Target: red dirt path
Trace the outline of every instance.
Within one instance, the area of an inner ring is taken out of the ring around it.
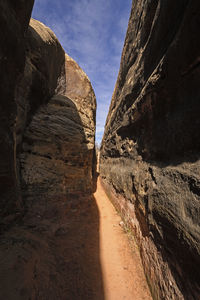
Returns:
[[[100,226],[100,240],[99,244],[100,260],[104,289],[104,294],[105,300],[120,300],[124,299],[129,300],[148,300],[152,299],[149,291],[143,271],[139,254],[136,245],[131,241],[131,246],[127,235],[119,224],[121,220],[119,216],[110,202],[103,189],[99,180],[98,180],[96,193],[94,194],[97,206],[99,210]]]

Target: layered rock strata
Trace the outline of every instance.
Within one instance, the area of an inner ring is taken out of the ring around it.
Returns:
[[[89,299],[94,299],[96,292],[103,296],[100,266],[98,262],[98,211],[91,196],[94,186],[93,178],[95,157],[94,153],[96,100],[91,84],[87,76],[74,60],[65,53],[54,33],[43,24],[30,18],[33,1],[18,1],[15,5],[10,1],[0,1],[1,36],[3,41],[0,46],[1,82],[0,87],[2,96],[0,125],[1,139],[0,164],[1,168],[0,181],[1,198],[0,213],[1,232],[0,247],[0,299],[83,299],[84,295]],[[91,267],[88,275],[87,266]]]
[[[1,209],[2,222],[6,227],[22,210],[27,202],[25,198],[29,197],[33,199],[39,196],[55,195],[65,195],[75,192],[91,192],[92,186],[95,128],[95,118],[96,102],[94,93],[89,80],[86,75],[77,64],[65,53],[53,32],[43,24],[35,20],[31,20],[29,28],[25,30],[24,22],[20,28],[24,29],[20,36],[16,30],[16,38],[21,45],[15,44],[16,53],[10,58],[8,57],[10,49],[4,58],[9,63],[2,62],[5,66],[2,77],[6,82],[1,82],[2,94],[2,118],[1,135],[2,145],[1,150],[2,154],[1,165],[1,188],[2,192]],[[31,13],[31,7],[29,7],[29,14],[27,14],[26,27]],[[12,35],[10,44],[16,42]],[[10,26],[13,33],[15,24]],[[6,30],[4,36],[6,40]]]
[[[133,1],[131,14],[121,60],[120,70],[111,103],[101,148],[100,169],[101,178],[107,191],[126,222],[131,226],[139,246],[146,276],[150,285],[154,299],[186,299],[190,300],[198,299],[200,292],[200,277],[199,273],[200,261],[200,214],[200,160],[200,137],[199,133],[200,93],[199,80],[200,76],[199,61],[200,54],[199,23],[200,6],[199,1],[153,1],[141,1]]]
[[[27,117],[27,125],[24,131],[20,156],[22,188],[24,198],[26,203],[33,201],[39,197],[46,198],[62,197],[66,198],[66,195],[92,192],[92,178],[95,130],[95,116],[96,102],[94,93],[88,78],[75,61],[70,58],[63,50],[54,34],[45,26],[37,21],[31,19],[28,35],[28,41],[29,49],[27,57],[26,73],[23,80],[22,85],[28,84],[29,73],[33,79],[27,93],[30,98],[28,102],[31,107],[25,109],[22,113],[28,110],[30,116]]]

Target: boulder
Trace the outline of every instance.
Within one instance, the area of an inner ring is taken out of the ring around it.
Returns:
[[[146,276],[150,285],[154,299],[198,299],[200,292],[200,278],[199,274],[200,260],[200,236],[199,232],[200,220],[199,216],[200,208],[200,136],[199,132],[200,94],[199,80],[200,72],[199,66],[200,42],[198,30],[200,7],[199,1],[156,1],[152,0],[146,1],[141,0],[133,2],[125,43],[122,54],[120,69],[107,118],[105,130],[101,148],[100,167],[100,174],[105,187],[124,219],[132,228],[139,246]]]

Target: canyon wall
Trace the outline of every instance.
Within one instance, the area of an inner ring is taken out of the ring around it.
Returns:
[[[1,39],[0,52],[0,74],[1,78],[0,85],[1,98],[0,105],[0,187],[1,198],[0,203],[0,219],[1,229],[14,220],[17,216],[22,207],[22,202],[20,190],[20,181],[17,164],[16,143],[16,125],[17,111],[16,88],[23,74],[25,65],[25,52],[26,48],[25,41],[25,35],[27,31],[33,4],[33,0],[25,1],[21,1],[15,5],[13,1],[6,1],[0,0],[0,22],[1,26],[0,35]]]
[[[95,169],[95,133],[96,101],[93,89],[87,76],[74,60],[65,53],[54,33],[47,27],[38,21],[30,19],[33,1],[17,1],[15,5],[11,0],[6,1],[0,0],[1,43],[0,48],[0,64],[1,80],[0,85],[1,97],[0,128],[1,133],[0,162],[0,190],[1,194],[0,209],[0,227],[1,231],[0,248],[0,299],[81,299],[84,294],[89,300],[94,291],[102,288],[100,269],[98,262],[98,211],[94,204],[92,193],[95,187],[94,177]],[[86,275],[87,266],[93,259],[97,264],[91,263],[91,274]],[[93,254],[89,245],[85,245],[86,235],[93,245]],[[98,287],[89,283],[99,275]]]
[[[1,19],[2,24],[1,35],[2,44],[1,49],[1,93],[2,97],[1,106],[1,145],[0,158],[1,170],[0,179],[1,201],[0,207],[1,229],[5,228],[17,218],[27,205],[39,197],[65,197],[75,192],[76,194],[84,192],[91,193],[93,189],[94,157],[95,122],[96,110],[96,99],[90,82],[87,76],[73,59],[66,54],[52,31],[40,22],[32,19],[28,28],[33,1],[23,2],[13,5],[10,0],[6,3],[0,2],[2,14]]]
[[[53,32],[43,24],[35,20],[31,20],[27,36],[28,46],[27,63],[25,69],[25,75],[20,85],[23,95],[20,99],[25,99],[23,110],[20,110],[19,127],[21,126],[21,120],[25,120],[24,112],[27,112],[27,123],[23,135],[22,143],[19,157],[20,165],[22,194],[26,205],[31,205],[41,198],[45,201],[56,198],[61,199],[76,197],[80,194],[91,194],[93,189],[93,163],[95,131],[95,123],[96,101],[94,93],[88,78],[75,61],[65,54]],[[25,92],[28,97],[23,97]]]
[[[154,299],[176,300],[181,299],[195,300],[199,298],[200,292],[200,216],[200,130],[200,87],[199,83],[200,73],[199,65],[200,59],[199,19],[200,9],[199,1],[182,0],[178,1],[169,0],[165,1],[153,0],[148,1],[140,0],[133,0],[132,8],[122,55],[120,69],[107,118],[104,136],[101,147],[100,166],[100,173],[104,187],[127,224],[131,227],[139,247],[145,271]]]

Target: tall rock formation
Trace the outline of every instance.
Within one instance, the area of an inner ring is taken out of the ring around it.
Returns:
[[[169,0],[163,1],[159,0],[139,1],[133,0],[133,4],[122,56],[119,74],[110,107],[101,148],[100,173],[105,187],[127,223],[132,227],[139,247],[146,275],[151,288],[154,299],[176,300],[181,299],[195,300],[199,298],[200,292],[200,183],[200,130],[200,87],[199,83],[200,73],[199,65],[200,53],[199,24],[200,6],[199,1],[182,0],[178,1]]]
[[[1,238],[0,243],[0,299],[45,299],[83,299],[83,294],[88,299],[94,299],[95,289],[103,296],[100,268],[98,261],[98,211],[92,198],[92,194],[94,186],[93,178],[95,158],[95,131],[96,99],[90,82],[87,76],[74,60],[66,54],[53,32],[43,24],[30,18],[33,1],[17,1],[15,5],[11,0],[6,1],[0,0],[0,27],[1,43],[0,47],[1,99],[0,126],[1,138],[0,161],[0,190],[1,194],[0,211]],[[86,275],[87,269],[86,265],[91,265],[90,274]],[[90,245],[85,244],[87,239],[91,241],[93,252]],[[97,286],[91,284],[96,279]]]
[[[30,5],[21,2],[13,7],[8,0],[8,4],[1,4],[2,12],[1,18],[4,28],[1,32],[3,42],[1,48],[1,70],[2,74],[1,89],[2,98],[1,105],[1,151],[0,155],[1,173],[0,187],[2,196],[0,209],[2,228],[10,224],[19,214],[30,201],[26,201],[26,198],[36,199],[36,198],[56,195],[65,197],[71,193],[91,192],[93,187],[93,167],[95,128],[96,100],[91,84],[87,76],[76,63],[64,51],[53,32],[43,24],[31,19],[29,29],[28,25],[33,1],[29,1]],[[12,16],[11,21],[8,15]]]
[[[25,203],[30,203],[36,199],[40,198],[44,199],[58,197],[65,198],[70,195],[76,194],[91,193],[93,184],[92,176],[95,132],[95,120],[96,102],[94,93],[89,80],[86,75],[76,63],[63,50],[53,32],[40,22],[31,19],[28,35],[28,45],[27,64],[25,70],[25,75],[22,81],[21,85],[27,87],[22,89],[23,95],[25,90],[28,100],[28,106],[24,103],[25,109],[20,113],[28,112],[27,123],[23,136],[22,143],[22,148],[19,157],[21,168],[22,189],[24,197]],[[20,120],[25,119],[20,116]]]
[[[26,47],[25,42],[25,37],[29,22],[33,4],[33,0],[24,1],[26,0],[17,1],[17,4],[12,1],[6,1],[0,0],[0,35],[1,39],[0,52],[0,78],[1,76],[0,87],[1,98],[0,105],[0,188],[1,197],[0,204],[0,218],[1,230],[4,223],[9,223],[18,215],[15,213],[20,211],[22,206],[22,202],[20,190],[20,178],[19,178],[16,155],[17,148],[16,141],[16,125],[17,111],[16,88],[23,74],[25,63],[25,51]]]

